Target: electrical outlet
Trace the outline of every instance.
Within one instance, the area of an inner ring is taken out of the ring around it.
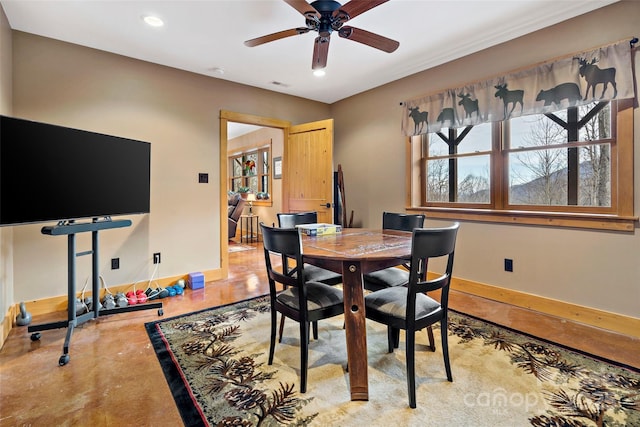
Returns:
[[[114,270],[119,269],[119,258],[112,258],[111,261],[111,269]]]
[[[198,180],[199,183],[208,183],[208,173],[199,173]]]
[[[153,264],[157,264],[161,263],[161,253],[158,252],[153,254]]]
[[[508,272],[513,272],[513,260],[511,259],[506,259],[505,257],[504,262],[504,270]]]

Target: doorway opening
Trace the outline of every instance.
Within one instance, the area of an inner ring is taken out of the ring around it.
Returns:
[[[229,141],[246,139],[244,140],[251,141],[251,136],[255,136],[257,142],[247,142],[249,144],[261,145],[261,138],[280,140],[275,148],[271,141],[271,163],[274,157],[282,156],[284,142],[288,134],[289,122],[281,120],[267,118],[246,114],[231,112],[222,110],[220,116],[220,208],[221,229],[220,250],[222,277],[226,278],[228,274],[229,233],[228,204],[228,193],[230,189],[229,170]],[[281,179],[274,185],[272,180],[269,197],[271,201],[260,206],[253,205],[252,209],[254,214],[258,213],[260,222],[270,223],[271,216],[276,217],[274,212],[282,207],[282,190]],[[242,135],[248,135],[245,139]],[[244,210],[248,211],[248,206]],[[266,205],[270,205],[268,209]]]

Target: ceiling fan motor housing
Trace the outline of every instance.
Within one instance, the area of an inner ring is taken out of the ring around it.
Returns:
[[[311,3],[312,7],[322,14],[327,13],[333,14],[332,13],[340,8],[341,4],[336,1],[332,0],[317,0]]]
[[[318,32],[320,37],[327,38],[334,31],[338,31],[349,18],[347,14],[342,11],[339,11],[341,4],[333,0],[317,0],[310,4],[320,14],[319,18],[315,12],[309,12],[305,14],[307,21],[306,23],[307,27]]]
[[[297,35],[305,34],[311,31],[316,31],[319,35],[315,38],[312,62],[312,69],[316,70],[326,67],[331,32],[336,31],[341,38],[348,39],[390,53],[396,50],[400,44],[396,41],[368,31],[343,25],[351,19],[390,0],[349,0],[344,5],[334,0],[316,0],[309,4],[306,0],[283,0],[304,16],[306,26],[282,31],[245,41],[246,46],[252,47],[284,38]]]

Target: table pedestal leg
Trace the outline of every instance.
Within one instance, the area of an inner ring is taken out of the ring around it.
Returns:
[[[368,400],[368,368],[366,334],[366,322],[362,281],[362,272],[360,262],[346,261],[343,264],[343,279],[345,322],[348,364],[351,396],[351,400]]]

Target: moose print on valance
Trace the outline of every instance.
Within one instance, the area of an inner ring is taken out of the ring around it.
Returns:
[[[633,98],[634,94],[631,49],[628,39],[626,40],[540,64],[531,68],[512,72],[502,76],[403,102],[404,109],[402,124],[403,133],[408,136],[436,132],[443,128],[455,128],[495,121],[501,121],[524,115],[548,113],[597,101]]]

